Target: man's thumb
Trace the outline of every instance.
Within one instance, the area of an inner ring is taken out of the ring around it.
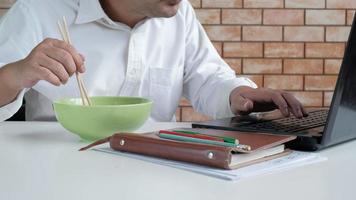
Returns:
[[[231,103],[236,106],[234,106],[234,107],[237,114],[249,114],[253,109],[253,101],[240,95],[238,95],[238,97],[234,100],[236,101]]]

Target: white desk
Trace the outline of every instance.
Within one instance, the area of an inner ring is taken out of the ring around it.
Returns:
[[[200,199],[207,200],[214,199],[269,200],[284,199],[293,200],[309,199],[336,200],[356,200],[355,188],[356,178],[356,141],[351,142],[322,151],[321,154],[328,156],[328,161],[275,174],[265,175],[234,182],[222,180],[173,168],[150,163],[125,157],[116,156],[94,151],[78,152],[77,150],[85,144],[77,137],[64,130],[58,123],[44,122],[2,122],[0,126],[0,200],[34,199],[32,200],[69,199],[97,200],[104,199],[121,199],[143,200]],[[146,125],[139,131],[146,131],[163,128],[186,127],[190,124],[168,123]]]

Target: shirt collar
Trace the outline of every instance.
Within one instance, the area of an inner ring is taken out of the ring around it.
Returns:
[[[82,24],[91,22],[96,21],[103,18],[108,18],[106,14],[100,4],[99,0],[80,0],[79,3],[79,7],[77,15],[75,22],[77,24]]]

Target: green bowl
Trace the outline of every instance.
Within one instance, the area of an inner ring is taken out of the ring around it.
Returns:
[[[150,114],[152,105],[152,101],[147,99],[136,97],[91,97],[92,105],[90,106],[83,106],[80,98],[68,98],[56,101],[53,104],[55,113],[57,119],[64,128],[78,135],[83,139],[91,141],[104,138],[118,132],[129,132],[137,129],[144,124],[144,123],[148,118]]]

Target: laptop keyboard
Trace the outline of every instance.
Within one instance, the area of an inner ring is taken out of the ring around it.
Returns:
[[[327,118],[328,114],[328,110],[317,110],[315,111],[311,111],[308,116],[301,119],[299,119],[293,116],[288,117],[274,120],[255,123],[246,124],[242,124],[238,127],[235,128],[237,128],[244,131],[255,131],[270,132],[277,133],[275,132],[286,133],[299,133],[304,131],[305,130],[317,127],[324,126],[326,123]]]

